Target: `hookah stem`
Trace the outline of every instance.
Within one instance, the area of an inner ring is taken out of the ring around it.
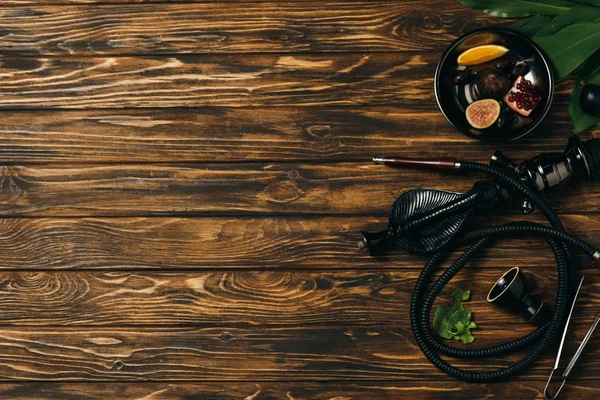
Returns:
[[[438,368],[454,378],[471,382],[483,383],[501,380],[526,370],[558,337],[567,314],[575,268],[571,253],[571,247],[580,250],[598,263],[600,262],[600,252],[585,242],[566,233],[559,218],[544,200],[522,182],[497,168],[479,163],[449,159],[428,159],[424,162],[420,159],[396,159],[385,159],[384,163],[391,165],[416,165],[437,168],[449,169],[452,162],[453,168],[463,171],[485,173],[492,176],[500,183],[522,195],[538,208],[550,223],[551,227],[527,222],[519,222],[489,227],[468,232],[464,236],[453,241],[447,247],[433,255],[426,263],[417,281],[411,298],[410,311],[411,327],[418,345],[428,359]],[[459,349],[448,346],[439,340],[430,326],[430,314],[436,297],[447,283],[452,279],[477,251],[486,246],[495,238],[506,234],[519,235],[526,234],[544,236],[548,242],[555,256],[558,276],[558,287],[555,311],[550,321],[526,336],[512,342],[481,349]],[[508,353],[535,344],[533,350],[523,359],[507,367],[494,371],[468,371],[452,366],[437,354],[442,354],[459,358],[481,358]],[[458,257],[427,291],[428,284],[440,263],[445,259],[451,250],[471,243],[471,247]]]

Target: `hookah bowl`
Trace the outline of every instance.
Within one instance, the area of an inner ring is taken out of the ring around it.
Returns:
[[[528,321],[536,316],[543,306],[543,302],[536,296],[530,295],[527,286],[527,282],[523,273],[519,267],[513,267],[501,276],[490,290],[487,296],[487,301],[505,307],[517,306],[521,310],[522,316],[524,321]]]

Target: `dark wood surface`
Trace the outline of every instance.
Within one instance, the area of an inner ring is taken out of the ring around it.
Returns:
[[[549,351],[525,374],[503,383],[471,384],[455,381],[434,368],[420,352],[409,329],[408,302],[424,258],[396,251],[376,259],[355,249],[361,230],[381,229],[394,198],[408,189],[421,186],[461,191],[469,188],[478,176],[394,169],[370,163],[371,156],[453,156],[485,162],[497,147],[519,160],[544,151],[561,151],[573,130],[567,110],[572,81],[559,83],[550,116],[536,133],[516,143],[497,145],[476,142],[456,132],[438,111],[432,91],[434,69],[443,49],[461,33],[480,26],[512,22],[472,11],[451,0],[413,1],[291,1],[287,2],[107,0],[9,0],[0,2],[0,339],[0,399],[198,399],[297,400],[539,398],[555,354]],[[537,282],[533,289],[551,305],[556,287],[554,260],[541,239],[504,240],[477,258],[443,292],[437,303],[448,304],[448,294],[456,285],[473,289],[469,306],[478,325],[474,347],[483,347],[518,338],[535,328],[512,314],[486,304],[487,289],[507,267],[520,266]],[[600,244],[600,183],[572,182],[567,196],[559,190],[546,195],[569,231],[594,244]],[[600,335],[595,335],[574,372],[563,398],[590,399],[600,396]],[[567,354],[571,353],[600,308],[600,273],[581,259],[587,277],[568,340]],[[524,355],[519,353],[486,361],[455,361],[459,367],[485,369],[507,366]],[[542,222],[538,213],[524,218],[516,211],[473,220],[473,227],[525,219]],[[584,139],[600,135],[599,127],[581,134]]]

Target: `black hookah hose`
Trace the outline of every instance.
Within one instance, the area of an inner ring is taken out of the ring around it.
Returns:
[[[541,356],[546,349],[557,340],[562,331],[570,302],[575,269],[570,249],[577,249],[594,259],[599,255],[596,249],[583,241],[566,233],[559,218],[546,202],[522,182],[499,169],[488,165],[465,161],[460,161],[460,171],[485,173],[494,177],[504,186],[520,193],[541,211],[551,226],[547,226],[528,222],[517,222],[483,228],[469,232],[432,256],[426,263],[415,285],[411,300],[410,311],[411,326],[417,343],[424,354],[436,367],[456,379],[477,383],[484,383],[502,380],[522,372]],[[558,286],[554,312],[551,319],[533,332],[515,341],[496,346],[479,349],[458,349],[446,345],[438,339],[430,325],[430,314],[436,297],[443,288],[478,251],[492,242],[495,238],[510,235],[532,235],[543,236],[548,242],[556,260],[558,277]],[[521,360],[507,367],[493,371],[469,371],[457,368],[440,358],[440,354],[463,359],[484,358],[506,354],[529,346],[533,346],[532,351]],[[427,291],[428,284],[437,268],[452,250],[469,244],[472,245],[459,256]]]

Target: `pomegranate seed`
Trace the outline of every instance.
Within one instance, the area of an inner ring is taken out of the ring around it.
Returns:
[[[508,97],[508,101],[516,104],[517,108],[522,109],[527,111],[532,110],[540,99],[539,94],[535,90],[531,81],[528,80],[521,77],[520,81],[514,86],[518,90],[510,92]]]

